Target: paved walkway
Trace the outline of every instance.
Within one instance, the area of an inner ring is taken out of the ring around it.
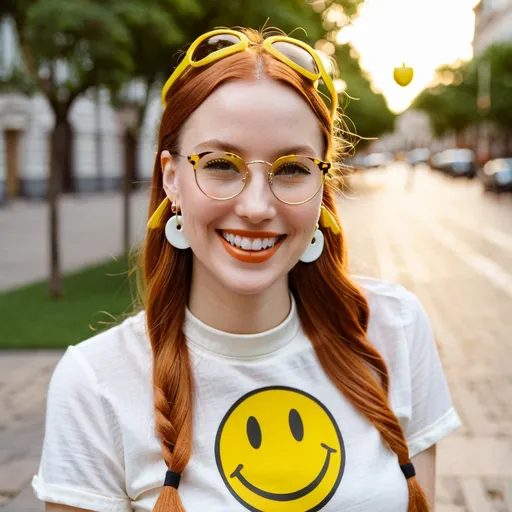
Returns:
[[[353,181],[353,191],[339,203],[348,242],[352,271],[385,278],[402,283],[419,296],[433,323],[441,356],[456,406],[465,426],[441,442],[438,451],[436,512],[511,512],[512,508],[512,336],[509,319],[512,303],[512,196],[497,198],[482,194],[477,182],[447,180],[431,172],[419,172],[413,191],[403,193],[402,170],[396,165],[386,173],[376,172]],[[0,501],[6,503],[1,512],[42,512],[43,506],[36,501],[28,484],[37,468],[43,434],[45,393],[52,370],[60,356],[61,352],[16,353],[0,353]],[[96,205],[102,204],[103,214],[99,216],[85,208],[75,215],[71,206],[69,212],[76,224],[81,220],[82,237],[89,238],[93,229],[98,240],[109,244],[116,222],[104,222],[117,214],[108,212],[108,198],[96,198]],[[118,199],[112,197],[110,209],[118,211],[120,207]]]
[[[59,207],[61,252],[63,273],[82,268],[87,265],[103,261],[111,255],[116,256],[122,253],[123,219],[122,214],[123,208],[122,195],[118,193],[83,196],[63,195]],[[45,202],[17,200],[0,209],[0,292],[25,284],[46,279],[49,271],[49,243],[48,208]],[[147,193],[138,191],[133,194],[131,202],[132,220],[132,238],[133,244],[143,236],[147,210]]]

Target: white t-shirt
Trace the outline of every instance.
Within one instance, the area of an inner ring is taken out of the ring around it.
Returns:
[[[178,490],[187,512],[282,511],[406,512],[408,499],[407,486],[395,454],[386,447],[378,432],[333,385],[321,368],[311,344],[302,331],[293,299],[291,311],[283,323],[270,331],[253,335],[229,335],[205,325],[187,311],[185,326],[195,380],[193,453]],[[143,312],[112,328],[67,350],[55,370],[49,387],[44,445],[39,471],[32,483],[38,499],[96,511],[151,511],[160,493],[167,470],[155,432],[152,383],[152,355]],[[368,337],[386,360],[390,376],[390,404],[405,431],[411,457],[430,447],[461,424],[454,410],[427,316],[415,296],[399,286],[372,279],[356,277],[371,306]]]

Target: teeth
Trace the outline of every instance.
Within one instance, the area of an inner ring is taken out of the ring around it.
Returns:
[[[278,237],[269,238],[261,239],[260,238],[252,239],[245,237],[240,236],[225,232],[222,232],[222,236],[232,245],[244,250],[248,250],[257,251],[269,248],[274,246],[278,242]]]

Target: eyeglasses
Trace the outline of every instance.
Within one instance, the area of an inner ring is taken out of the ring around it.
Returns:
[[[192,43],[183,59],[162,88],[162,104],[166,106],[166,95],[171,87],[188,67],[201,67],[233,54],[244,51],[251,45],[255,45],[243,33],[231,30],[221,29],[203,34]],[[293,38],[282,36],[273,36],[265,39],[262,45],[264,49],[276,58],[313,82],[316,89],[318,85],[318,79],[322,79],[331,96],[331,118],[335,115],[338,103],[337,96],[332,79],[325,69],[320,58],[313,48],[301,41]]]
[[[288,155],[280,157],[272,163],[261,160],[246,162],[240,157],[230,152],[210,151],[186,156],[176,153],[172,153],[185,158],[193,165],[197,186],[208,197],[218,200],[227,200],[236,197],[244,190],[249,178],[249,165],[257,163],[269,166],[268,179],[269,185],[274,196],[280,201],[287,204],[296,205],[305,203],[313,198],[321,188],[326,179],[330,177],[329,172],[332,164],[312,157],[296,155]],[[154,230],[160,226],[169,201],[166,196],[151,216],[146,227]],[[341,231],[335,219],[328,209],[322,206],[321,221],[322,225],[330,228],[336,235]]]
[[[194,154],[187,156],[176,154],[185,158],[192,164],[197,185],[206,196],[218,200],[229,200],[239,195],[245,188],[249,180],[249,165],[258,163],[271,167],[267,173],[269,185],[274,196],[280,201],[287,204],[295,205],[304,203],[312,199],[320,190],[331,167],[331,163],[322,161],[312,157],[297,155],[288,155],[280,157],[272,163],[262,160],[257,160],[246,162],[239,156],[231,152],[213,151],[208,151],[198,154]]]

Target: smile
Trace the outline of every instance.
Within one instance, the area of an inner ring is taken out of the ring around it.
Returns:
[[[271,232],[257,232],[238,230],[217,230],[217,233],[225,250],[233,257],[238,260],[247,263],[261,263],[268,260],[276,253],[286,236]]]
[[[321,482],[325,476],[329,467],[332,452],[336,454],[336,450],[321,442],[321,446],[327,451],[325,460],[323,466],[318,475],[312,482],[300,490],[289,493],[273,493],[262,490],[250,483],[241,473],[244,464],[240,464],[230,476],[231,478],[236,477],[248,489],[259,496],[274,501],[289,501],[299,499],[305,496],[314,490]]]

